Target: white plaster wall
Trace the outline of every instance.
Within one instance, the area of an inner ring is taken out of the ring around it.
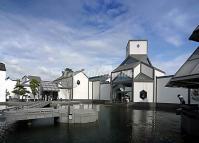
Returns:
[[[6,89],[8,93],[9,91],[9,96],[8,94],[7,99],[9,99],[9,97],[14,98],[15,98],[15,94],[12,92],[14,89],[16,85],[17,81],[9,79],[7,79],[6,82]]]
[[[162,71],[155,70],[155,74],[154,72],[155,76],[156,77],[165,76],[165,73],[161,72]]]
[[[155,70],[154,73],[155,78],[154,83],[154,96],[155,94],[154,99],[155,103],[157,101],[156,97],[157,98],[156,94],[157,96],[157,92],[156,88],[157,90],[156,84],[157,86],[156,82],[156,78],[161,76],[165,76],[165,73],[161,72],[162,71]]]
[[[59,99],[69,99],[70,94],[70,90],[66,89],[59,89],[58,96]]]
[[[0,71],[0,102],[5,102],[6,100],[6,80],[5,82],[6,76],[6,71]]]
[[[141,72],[150,77],[153,78],[153,68],[150,67],[143,64],[141,64]]]
[[[147,41],[129,41],[128,46],[129,50],[128,48],[127,52],[130,52],[126,55],[131,54],[147,54]],[[138,48],[137,46],[139,43],[140,47]]]
[[[88,78],[83,72],[82,72],[78,73],[78,74],[74,76],[73,81],[74,84],[78,83],[77,82],[78,79],[80,81],[80,85],[76,85],[73,89],[73,99],[88,99],[88,81],[89,83]]]
[[[97,81],[93,82],[93,99],[98,100],[99,100],[99,95],[100,97],[99,93],[100,95],[100,81]]]
[[[185,100],[186,104],[188,101],[188,90],[184,88],[175,88],[165,87],[165,86],[169,81],[172,78],[170,77],[166,77],[162,78],[157,78],[157,103],[172,103],[179,104],[180,102],[177,96],[179,94],[183,96]]]
[[[100,100],[110,100],[110,88],[111,88],[110,84],[100,84]]]
[[[140,65],[141,64],[137,65],[134,69],[134,79],[140,72]]]
[[[153,82],[134,82],[134,102],[153,102]],[[147,92],[147,98],[143,100],[140,98],[140,91],[141,91],[144,90]]]
[[[93,82],[89,81],[89,99],[92,100],[92,83]]]

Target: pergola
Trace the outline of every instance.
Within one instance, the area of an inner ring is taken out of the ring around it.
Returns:
[[[43,81],[42,83],[41,81],[42,95],[42,99],[44,100],[48,100],[52,99],[53,100],[57,100],[59,89],[56,83],[55,83],[48,81]]]
[[[165,86],[170,87],[180,87],[187,88],[189,89],[188,98],[188,103],[190,103],[190,89],[199,89],[199,46],[194,52],[188,59],[181,67],[171,79],[167,85]],[[189,39],[194,41],[199,42],[199,26],[197,26],[197,27],[193,32]]]
[[[195,89],[193,88],[199,88],[199,46],[195,51],[182,66],[177,72],[171,79],[167,85],[169,87],[182,87]]]

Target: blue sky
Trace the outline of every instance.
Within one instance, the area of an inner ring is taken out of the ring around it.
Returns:
[[[75,70],[84,69],[89,76],[108,73],[122,62],[125,57],[125,50],[128,40],[133,39],[147,39],[149,47],[149,56],[153,65],[167,72],[167,74],[174,74],[187,58],[195,49],[198,45],[197,43],[187,40],[194,29],[199,23],[199,0],[177,0],[175,1],[161,0],[94,0],[7,0],[0,0],[0,61],[6,64],[8,76],[15,78],[20,78],[25,75],[36,75],[40,76],[45,80],[51,80],[59,76],[64,68],[69,67]]]

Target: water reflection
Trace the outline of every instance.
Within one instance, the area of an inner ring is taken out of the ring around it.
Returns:
[[[0,105],[0,110],[6,109],[8,107],[5,105]]]
[[[66,124],[55,124],[51,126],[39,126],[35,124],[28,125],[28,124],[24,122],[20,122],[15,125],[13,129],[9,133],[4,140],[7,143],[33,143],[37,142],[44,143],[68,143],[66,142],[75,143],[113,143],[119,143],[140,142],[147,143],[155,142],[160,143],[164,142],[175,143],[182,142],[180,131],[180,122],[179,116],[177,116],[173,113],[159,111],[155,112],[156,111],[138,110],[134,110],[130,108],[115,106],[107,106],[101,105],[95,107],[100,107],[99,118],[98,122],[89,124],[76,125],[74,124],[70,125]],[[91,104],[87,104],[83,107],[87,109],[93,108]],[[80,108],[80,106],[74,106],[74,108]],[[39,122],[39,120],[36,121]]]

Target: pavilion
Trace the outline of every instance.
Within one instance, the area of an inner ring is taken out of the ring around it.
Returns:
[[[148,56],[148,41],[146,40],[129,40],[126,49],[126,57],[124,61],[115,69],[112,71],[111,76],[111,95],[112,101],[121,102],[123,101],[124,97],[128,97],[129,98],[131,102],[137,102],[154,103],[155,101],[155,87],[156,77],[165,75],[165,72],[153,66]]]
[[[188,59],[181,67],[171,79],[167,85],[165,86],[170,87],[181,87],[188,88],[188,105],[182,105],[181,120],[181,131],[189,135],[198,137],[199,135],[199,112],[198,104],[192,105],[190,103],[190,98],[196,96],[194,97],[199,97],[199,46]],[[189,39],[194,41],[199,42],[199,26],[197,26],[197,27],[193,32]]]

